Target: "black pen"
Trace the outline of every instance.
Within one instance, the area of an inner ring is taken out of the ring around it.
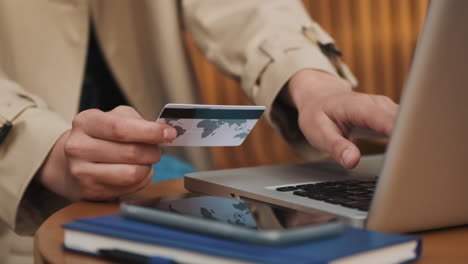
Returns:
[[[100,249],[98,252],[100,256],[108,260],[113,261],[119,263],[123,263],[146,264],[177,264],[177,262],[171,259],[163,257],[157,256],[147,256],[123,250],[117,249]]]

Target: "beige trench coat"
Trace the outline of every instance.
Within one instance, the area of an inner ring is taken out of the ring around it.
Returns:
[[[31,261],[31,236],[43,220],[66,202],[34,182],[33,177],[58,137],[70,127],[70,121],[77,112],[83,76],[91,18],[93,19],[99,41],[111,69],[129,101],[144,118],[152,121],[165,103],[197,103],[197,96],[194,78],[183,43],[182,30],[190,31],[203,53],[224,71],[238,79],[246,93],[256,104],[267,106],[267,115],[272,123],[296,149],[311,150],[294,129],[288,128],[282,120],[295,120],[280,105],[272,107],[276,95],[293,74],[302,68],[313,68],[337,74],[337,66],[345,69],[340,75],[354,83],[353,78],[341,62],[333,64],[327,54],[323,54],[315,42],[328,43],[333,41],[307,15],[299,1],[285,0],[191,0],[182,2],[170,0],[99,0],[0,0],[0,117],[13,121],[14,127],[0,147],[0,263],[18,263]],[[206,149],[184,149],[175,154],[202,169],[210,168],[210,161]],[[311,28],[312,37],[303,34],[302,28]],[[10,230],[25,236],[20,238]]]

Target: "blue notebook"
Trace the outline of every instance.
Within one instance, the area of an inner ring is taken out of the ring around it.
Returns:
[[[150,256],[164,256],[181,262],[196,263],[300,263],[308,264],[319,263],[328,263],[334,261],[359,261],[356,263],[402,263],[419,259],[422,245],[421,240],[414,236],[390,234],[349,227],[347,227],[342,235],[303,243],[279,247],[250,244],[222,239],[163,227],[127,219],[118,214],[89,218],[85,218],[64,224],[65,231],[64,248],[90,254],[97,254],[99,249],[121,249]]]

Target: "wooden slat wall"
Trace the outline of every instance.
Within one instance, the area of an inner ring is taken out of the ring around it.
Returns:
[[[324,27],[334,37],[344,54],[344,59],[349,65],[360,81],[358,90],[378,94],[385,94],[398,102],[402,86],[408,72],[413,51],[419,31],[423,21],[428,1],[424,0],[303,0],[304,4],[312,17]]]
[[[360,82],[356,90],[369,93],[386,95],[399,102],[403,84],[408,72],[415,43],[424,18],[428,0],[303,0],[304,6],[313,18],[328,32],[334,37],[339,47],[344,53],[344,58]],[[212,148],[217,168],[229,168],[301,161],[299,157],[295,155],[279,136],[265,123],[262,119],[241,147],[226,147]],[[236,82],[225,76],[203,58],[191,39],[187,38],[189,52],[194,64],[202,96],[202,103],[211,104],[251,104],[242,93]]]

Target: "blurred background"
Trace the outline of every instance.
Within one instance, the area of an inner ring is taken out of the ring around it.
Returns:
[[[403,85],[409,70],[415,44],[423,22],[429,0],[303,0],[303,4],[313,19],[319,23],[336,41],[338,47],[343,53],[343,59],[349,66],[360,82],[357,91],[375,94],[384,94],[399,103]],[[214,155],[216,168],[220,169],[283,163],[302,161],[266,123],[264,119],[260,121],[240,147],[218,147],[210,149]],[[186,40],[189,51],[196,73],[204,104],[251,104],[238,87],[234,81],[219,71],[204,58],[194,44],[188,34]],[[356,142],[363,153],[379,153],[385,150],[386,141],[370,140],[360,140]],[[224,86],[228,89],[218,89]]]

